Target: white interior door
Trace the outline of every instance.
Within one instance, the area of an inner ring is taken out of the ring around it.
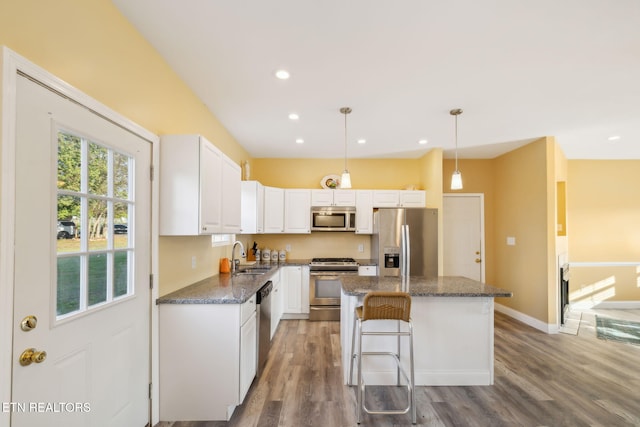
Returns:
[[[483,210],[483,198],[481,194],[457,194],[453,195],[445,194],[443,198],[443,251],[444,275],[451,276],[462,276],[484,282],[484,265],[483,261],[484,245]]]
[[[17,80],[15,264],[11,426],[145,426],[149,421],[150,345],[150,182],[151,144],[27,78],[19,76]],[[31,357],[23,351],[34,348]]]

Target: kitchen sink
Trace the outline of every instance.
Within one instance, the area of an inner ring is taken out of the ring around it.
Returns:
[[[243,267],[245,268],[240,268],[233,273],[236,275],[261,275],[266,273],[271,270],[271,267]]]

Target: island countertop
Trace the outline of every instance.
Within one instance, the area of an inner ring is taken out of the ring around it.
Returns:
[[[361,276],[341,276],[342,288],[345,295],[354,296],[363,296],[370,291],[401,291],[405,290],[412,296],[417,297],[421,296],[434,297],[512,297],[512,292],[464,277],[456,276],[442,276],[435,278],[430,278],[418,276],[412,276],[404,281],[399,277]]]

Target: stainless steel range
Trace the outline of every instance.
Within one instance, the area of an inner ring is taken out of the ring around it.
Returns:
[[[341,286],[340,277],[346,275],[358,275],[358,263],[352,258],[313,258],[310,264],[310,311],[309,320],[313,321],[326,320],[340,320],[340,310]]]

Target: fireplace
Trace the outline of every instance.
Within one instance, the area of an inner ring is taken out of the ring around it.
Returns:
[[[569,281],[570,275],[569,268],[569,264],[565,262],[560,268],[559,276],[560,282],[560,324],[561,326],[565,324],[566,316],[566,312],[569,306]]]

